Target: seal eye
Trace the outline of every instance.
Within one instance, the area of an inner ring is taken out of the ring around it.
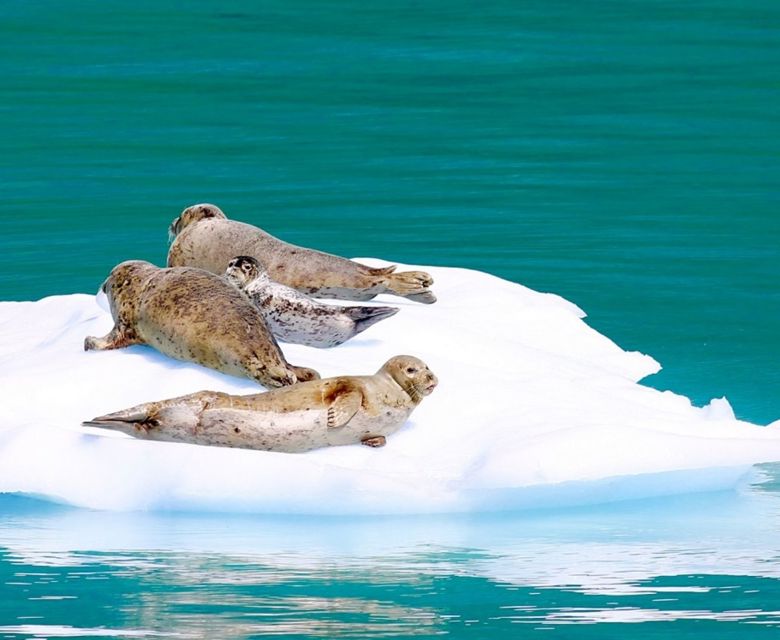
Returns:
[[[412,374],[417,373],[417,369],[413,367],[408,367],[406,370],[407,373],[411,375]]]

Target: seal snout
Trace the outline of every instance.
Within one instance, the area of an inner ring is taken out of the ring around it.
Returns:
[[[428,371],[428,374],[426,378],[424,389],[425,395],[429,395],[438,385],[438,379],[432,372]]]

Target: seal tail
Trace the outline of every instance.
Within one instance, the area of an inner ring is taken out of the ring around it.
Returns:
[[[433,283],[433,279],[428,273],[420,271],[407,271],[409,272],[392,273],[386,276],[383,280],[383,284],[390,292],[414,301],[429,304],[436,302],[436,296],[428,289]]]
[[[350,307],[345,307],[344,311],[349,318],[354,321],[355,329],[355,334],[362,332],[374,324],[397,313],[399,309],[395,307],[370,307],[352,306]]]

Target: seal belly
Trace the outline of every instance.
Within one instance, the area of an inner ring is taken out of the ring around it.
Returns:
[[[368,438],[380,436],[388,437],[400,429],[406,421],[411,413],[411,409],[404,407],[390,407],[370,406],[364,408],[348,423],[342,427],[327,430],[327,445],[332,446],[345,445],[363,441]]]
[[[198,444],[246,448],[262,450],[293,453],[306,451],[327,445],[327,412],[323,410],[297,410],[287,412],[218,408],[204,411],[200,422],[189,441]]]

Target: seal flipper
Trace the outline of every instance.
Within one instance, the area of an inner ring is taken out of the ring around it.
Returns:
[[[361,407],[363,397],[361,392],[356,389],[349,391],[341,391],[337,389],[327,410],[327,428],[334,428],[342,427],[348,423]]]
[[[298,382],[302,382],[314,380],[317,380],[321,378],[320,374],[316,370],[306,367],[299,366],[293,365],[288,363],[288,365],[294,372],[296,376]]]
[[[361,440],[361,444],[374,448],[377,448],[385,446],[386,442],[385,436],[375,436],[373,437],[368,437]]]
[[[227,394],[210,391],[201,391],[189,395],[155,402],[146,403],[85,421],[82,425],[116,430],[135,437],[165,441],[191,441],[204,410],[225,401],[233,402]]]
[[[145,404],[102,416],[96,417],[91,420],[82,422],[82,426],[87,426],[103,428],[119,431],[137,437],[145,437],[148,433],[149,429],[159,425],[158,421],[153,417],[156,413],[156,408],[154,404]]]
[[[351,307],[344,307],[343,311],[355,323],[355,334],[360,333],[374,324],[397,313],[400,308],[392,307],[369,307],[353,306]]]
[[[391,273],[383,279],[383,284],[388,292],[418,302],[429,304],[436,302],[436,296],[428,289],[433,283],[433,279],[428,273],[420,271],[408,271],[399,273]]]
[[[134,331],[122,324],[116,324],[107,335],[101,338],[92,336],[87,336],[84,341],[84,351],[95,350],[106,350],[122,348],[136,344],[144,343],[136,336]]]
[[[397,267],[396,265],[392,265],[385,267],[371,267],[358,263],[360,268],[367,274],[373,276],[379,276],[390,275],[395,271]]]

